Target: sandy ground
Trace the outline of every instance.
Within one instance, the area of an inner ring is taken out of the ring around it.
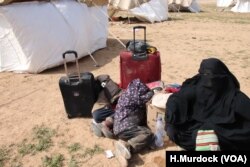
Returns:
[[[30,74],[0,73],[0,148],[0,166],[21,166],[28,167],[45,166],[45,161],[56,155],[61,154],[63,166],[120,166],[116,158],[107,159],[102,150],[110,150],[114,151],[114,140],[94,136],[90,129],[90,125],[91,119],[84,118],[67,120],[60,91],[58,85],[59,78],[64,75],[64,68],[61,66],[43,72],[39,75]],[[198,13],[170,13],[168,21],[153,24],[145,23],[128,24],[121,22],[116,22],[110,23],[109,30],[118,38],[125,43],[132,38],[132,27],[136,25],[143,25],[147,27],[147,38],[150,44],[157,47],[161,53],[162,69],[162,80],[166,83],[177,83],[181,84],[185,79],[191,77],[197,73],[200,63],[204,59],[210,57],[216,57],[222,60],[237,78],[241,85],[241,90],[250,97],[250,89],[249,85],[250,77],[250,69],[249,65],[250,61],[250,14],[244,14],[234,13],[227,11],[221,12],[215,8],[215,1],[207,1],[203,0],[200,5],[204,12]],[[114,81],[119,82],[119,52],[125,48],[110,34],[107,43],[107,47],[94,53],[94,56],[101,66],[98,68],[94,67],[92,61],[89,57],[81,58],[80,63],[81,71],[90,71],[96,76],[100,74],[109,74]],[[169,145],[157,151],[145,151],[138,155],[134,155],[130,162],[130,166],[165,166],[165,151]],[[51,147],[47,146],[46,150],[29,152],[38,140],[33,136],[37,134],[33,129],[37,126],[44,129],[55,131],[51,138]],[[71,63],[69,70],[73,70],[74,67]]]

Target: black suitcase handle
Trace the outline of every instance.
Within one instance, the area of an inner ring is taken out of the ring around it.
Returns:
[[[139,61],[143,60],[147,60],[148,58],[147,52],[145,50],[145,53],[134,53],[132,57],[134,60],[138,60]],[[146,27],[144,26],[134,26],[133,29],[133,33],[134,47],[134,51],[136,50],[135,43],[136,45],[135,38],[135,33],[136,29],[143,29],[144,31],[144,42],[146,45]]]
[[[66,55],[68,55],[73,54],[75,57],[76,66],[79,80],[80,83],[80,72],[78,60],[78,56],[77,52],[72,50],[67,50],[69,51],[64,52],[62,55],[64,62],[64,64],[65,72],[68,78],[69,81],[70,79],[69,80],[70,77],[68,71],[66,59]]]
[[[63,53],[63,59],[65,59],[66,55],[69,54],[74,54],[76,59],[78,58],[78,56],[77,52],[72,50],[69,50]]]

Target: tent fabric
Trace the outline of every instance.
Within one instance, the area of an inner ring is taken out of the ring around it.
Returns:
[[[128,10],[140,20],[144,21],[148,21],[152,23],[156,22],[160,22],[168,19],[168,5],[166,0],[151,0],[150,2],[144,3],[138,7]]]
[[[110,0],[77,0],[78,2],[85,3],[88,7],[97,6],[101,6],[108,5],[109,1]],[[49,1],[47,0],[0,0],[0,5],[5,5],[17,2],[21,2],[36,1]]]
[[[169,0],[168,3],[168,11],[171,12],[187,11],[195,13],[197,13],[201,11],[200,7],[197,1],[198,0]]]
[[[120,10],[128,10],[139,6],[144,3],[148,2],[150,0],[110,0],[109,4],[113,7],[116,8]]]
[[[108,17],[103,13],[107,13],[107,6],[87,7],[86,4],[81,3],[71,0],[66,1],[60,0],[61,1],[41,2],[29,2],[15,3],[0,7],[0,71],[9,71],[35,73],[39,73],[46,69],[54,67],[63,64],[62,53],[68,50],[77,50],[79,58],[80,58],[99,49],[106,47],[106,43],[108,35]],[[74,57],[66,59],[68,61],[73,61]]]
[[[17,2],[22,2],[31,1],[35,1],[33,0],[0,0],[0,5],[5,5]],[[45,0],[36,0],[39,1],[47,1]]]
[[[169,5],[170,4],[174,4],[172,3],[177,4],[178,4],[184,7],[189,7],[193,2],[193,0],[168,0]]]
[[[85,3],[88,7],[97,6],[101,6],[108,5],[109,1],[110,0],[77,0],[78,2]]]
[[[237,2],[235,6],[231,9],[231,11],[236,12],[245,13],[249,13],[250,11],[250,0],[237,0]]]
[[[216,3],[217,7],[229,7],[235,4],[236,2],[236,0],[217,0],[217,5]]]
[[[168,7],[167,0],[110,0],[109,5],[109,17],[112,17],[117,11],[122,10],[126,11],[131,15],[132,15],[142,21],[151,22],[151,23],[164,21],[168,19]]]

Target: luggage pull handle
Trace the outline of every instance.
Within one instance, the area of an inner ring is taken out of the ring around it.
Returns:
[[[136,50],[135,33],[136,29],[143,29],[144,31],[144,42],[146,46],[146,27],[144,26],[134,26],[133,29],[133,35],[134,47],[134,51]],[[148,57],[146,50],[145,49],[145,54],[144,52],[142,53],[134,53],[132,57],[134,60],[138,60],[138,61],[142,60],[146,60]]]
[[[75,60],[76,64],[77,72],[79,80],[80,83],[80,72],[78,60],[78,56],[77,52],[72,50],[67,50],[69,51],[64,52],[62,56],[64,61],[64,66],[66,75],[67,75],[69,81],[69,75],[67,65],[66,59],[66,55],[73,54],[75,56]]]
[[[134,44],[135,42],[135,33],[136,29],[144,29],[144,41],[146,44],[146,27],[144,26],[137,26],[133,27],[133,32]],[[135,45],[134,46],[135,48]]]

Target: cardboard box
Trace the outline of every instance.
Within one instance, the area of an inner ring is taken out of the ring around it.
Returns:
[[[163,121],[164,125],[165,123],[165,109],[162,109],[154,106],[150,103],[147,103],[147,123],[150,129],[154,132],[155,132],[156,128],[155,130],[156,126],[156,121],[158,117],[161,117]],[[164,126],[165,128],[165,125]]]

